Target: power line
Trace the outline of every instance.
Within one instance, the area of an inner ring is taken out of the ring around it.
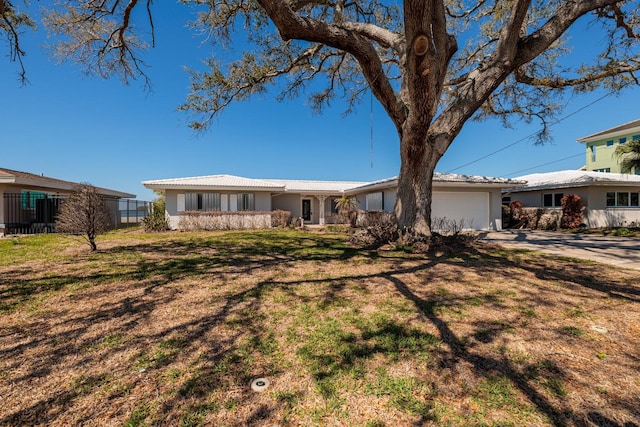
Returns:
[[[469,166],[503,151],[531,138],[539,132],[534,132],[525,137],[522,138],[499,149],[481,157],[477,159],[464,164],[448,171],[450,173],[463,168]],[[548,125],[548,127],[552,127],[558,124],[589,107],[611,95],[613,93],[609,92],[597,99],[573,112],[567,115],[560,118],[554,122]]]
[[[585,156],[584,152],[578,154],[567,157],[551,162],[550,162],[532,167],[525,169],[517,171],[505,175],[503,176],[508,177],[524,172],[541,167],[546,166],[564,161],[570,159],[578,157]]]

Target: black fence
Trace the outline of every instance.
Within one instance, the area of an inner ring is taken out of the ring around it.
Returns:
[[[23,193],[4,193],[4,234],[26,234],[49,233],[55,232],[55,221],[60,207],[65,198],[64,196],[52,195],[41,193],[21,192]],[[150,212],[152,202],[126,199],[105,199],[114,228],[119,228],[139,224]]]

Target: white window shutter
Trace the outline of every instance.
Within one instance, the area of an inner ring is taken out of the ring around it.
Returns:
[[[185,194],[177,194],[177,211],[180,212],[186,211],[185,210]]]

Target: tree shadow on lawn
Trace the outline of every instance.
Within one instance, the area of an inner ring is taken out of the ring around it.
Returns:
[[[308,261],[328,262],[334,260],[347,260],[362,254],[374,258],[378,255],[374,252],[369,252],[347,246],[338,239],[331,240],[312,234],[303,237],[295,238],[268,235],[260,239],[246,240],[247,233],[240,235],[246,239],[238,242],[233,233],[229,233],[232,237],[220,235],[210,239],[204,238],[165,242],[118,246],[80,257],[78,262],[93,262],[111,258],[114,271],[98,271],[90,274],[75,271],[71,274],[48,274],[44,271],[41,277],[24,279],[25,274],[34,273],[23,269],[5,272],[0,279],[0,312],[10,312],[41,295],[71,286],[92,285],[132,279],[140,281],[151,278],[149,289],[189,277],[196,277],[221,267],[234,267],[233,274],[237,275],[248,274],[256,270],[278,266],[285,267],[299,260]],[[131,259],[130,254],[142,256],[141,260]],[[145,259],[144,255],[152,255]]]
[[[130,339],[125,335],[144,322],[148,315],[173,299],[175,292],[165,292],[164,296],[154,295],[143,302],[124,299],[102,307],[89,315],[66,320],[72,324],[69,331],[56,334],[45,333],[29,342],[2,349],[1,356],[4,360],[13,360],[12,364],[5,369],[9,372],[20,370],[28,373],[10,378],[16,388],[57,373],[61,363],[67,372],[88,371],[86,375],[81,375],[61,389],[33,402],[27,407],[0,418],[0,425],[20,425],[35,421],[46,424],[58,422],[75,401],[91,393],[105,393],[101,405],[121,401],[128,396],[131,389],[142,387],[151,380],[161,384],[163,372],[176,361],[198,351],[197,370],[179,387],[175,396],[163,399],[158,415],[171,412],[173,408],[192,398],[201,398],[223,387],[236,387],[245,389],[253,375],[246,368],[244,357],[248,347],[260,348],[260,343],[266,339],[264,329],[260,323],[250,319],[242,325],[242,329],[202,344],[203,337],[211,336],[216,327],[238,314],[236,308],[239,301],[249,301],[242,310],[258,309],[261,290],[270,284],[264,281],[255,287],[238,292],[226,298],[223,305],[207,315],[172,325],[154,333],[146,333]],[[100,346],[100,339],[88,341],[83,336],[89,328],[104,319],[114,320],[123,319],[118,327],[107,332],[122,334],[124,342],[109,348],[94,349]],[[98,366],[120,356],[125,347],[139,348],[138,352],[116,371],[104,370]],[[24,361],[20,355],[30,349],[45,346],[47,351],[39,354],[38,360]],[[206,405],[197,405],[183,410],[185,417],[198,417],[209,410]],[[111,375],[117,375],[117,380],[127,382],[125,391],[106,392],[116,382]],[[139,401],[129,416],[131,421],[149,401]],[[251,400],[251,391],[243,390],[243,400]],[[269,411],[262,407],[254,416],[263,416]],[[233,377],[233,385],[227,381]]]
[[[557,426],[584,419],[583,414],[575,414],[548,399],[533,386],[531,375],[521,371],[506,358],[484,356],[474,353],[473,344],[459,337],[438,313],[440,307],[469,303],[448,295],[428,299],[420,296],[414,287],[399,278],[408,274],[422,275],[421,280],[427,284],[429,275],[438,264],[461,266],[461,262],[478,272],[505,276],[505,267],[524,269],[545,280],[563,281],[596,290],[611,296],[638,295],[637,287],[601,284],[594,288],[593,272],[547,270],[543,264],[512,262],[500,257],[483,254],[427,258],[417,266],[405,267],[402,261],[390,262],[391,269],[381,273],[344,275],[326,279],[278,280],[272,277],[222,297],[223,304],[204,315],[96,352],[82,350],[100,343],[87,341],[83,336],[89,328],[105,319],[119,319],[117,328],[105,332],[126,335],[145,322],[148,315],[174,300],[178,291],[164,286],[182,278],[221,273],[220,268],[232,266],[234,275],[250,274],[257,269],[299,262],[345,260],[364,253],[338,244],[319,245],[330,250],[324,254],[316,252],[291,256],[285,252],[299,247],[300,242],[288,243],[284,241],[276,250],[264,245],[257,249],[247,246],[238,248],[229,255],[203,241],[199,243],[161,245],[147,244],[135,248],[138,253],[172,255],[170,259],[127,261],[125,271],[85,277],[59,277],[52,282],[55,289],[89,280],[110,284],[129,277],[144,293],[141,299],[122,298],[80,317],[69,318],[70,330],[59,334],[46,334],[1,350],[0,357],[15,361],[8,369],[18,369],[22,352],[43,345],[49,352],[40,355],[39,368],[12,380],[16,383],[26,383],[52,374],[63,360],[75,359],[70,366],[74,369],[115,357],[126,347],[141,347],[138,359],[150,356],[170,338],[178,350],[161,359],[150,358],[150,370],[143,374],[134,371],[133,361],[116,373],[132,390],[150,381],[161,382],[161,370],[194,351],[200,353],[188,378],[180,377],[177,393],[164,398],[153,416],[180,413],[184,417],[202,418],[218,409],[217,404],[239,404],[253,408],[245,421],[267,418],[292,405],[292,399],[263,399],[248,390],[249,380],[263,374],[277,375],[282,373],[278,364],[253,362],[253,354],[260,354],[268,360],[271,354],[269,344],[272,340],[261,318],[247,315],[261,311],[264,293],[276,288],[291,292],[297,285],[315,283],[325,288],[318,301],[325,305],[341,297],[347,280],[362,283],[375,279],[385,279],[436,327],[440,339],[449,349],[441,355],[441,367],[449,368],[463,361],[470,364],[480,376],[503,375]],[[396,324],[389,324],[363,331],[364,342],[356,345],[348,334],[338,338],[337,345],[344,345],[345,352],[335,357],[310,352],[311,372],[327,397],[331,395],[330,379],[352,369],[375,354],[391,355],[398,350],[380,343],[434,338]],[[97,370],[80,379],[82,391],[64,389],[34,402],[28,407],[5,416],[0,424],[28,423],[35,416],[38,422],[56,423],[77,398],[103,390],[110,372]],[[477,323],[476,334],[479,341],[489,342],[504,332],[500,326]],[[222,324],[233,319],[239,328],[218,339],[201,343]],[[213,392],[230,389],[237,390],[235,396],[226,402],[211,402],[207,400]],[[94,298],[111,290],[108,286],[84,291],[82,298]],[[125,398],[121,392],[107,393],[105,400],[117,404]],[[38,278],[17,284],[32,288],[42,286]],[[562,379],[563,371],[557,368],[546,373],[550,378]],[[593,411],[586,415],[590,420],[607,419],[605,415]],[[106,255],[115,255],[132,249],[121,247],[106,251]],[[420,422],[430,421],[430,407],[419,416]],[[44,331],[45,323],[20,326]],[[492,301],[497,311],[501,308],[500,301]],[[185,405],[195,400],[205,403]],[[629,405],[630,413],[638,413]]]

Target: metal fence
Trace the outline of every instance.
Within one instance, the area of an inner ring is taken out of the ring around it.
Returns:
[[[119,226],[122,227],[130,225],[134,225],[142,222],[143,219],[151,213],[152,206],[152,202],[127,199],[117,199],[118,207]]]
[[[55,220],[65,196],[53,195],[37,192],[26,192],[19,193],[4,193],[4,234],[26,234],[49,233],[55,232]],[[149,214],[152,204],[151,202],[126,199],[105,199],[114,228],[120,228],[138,224]]]

